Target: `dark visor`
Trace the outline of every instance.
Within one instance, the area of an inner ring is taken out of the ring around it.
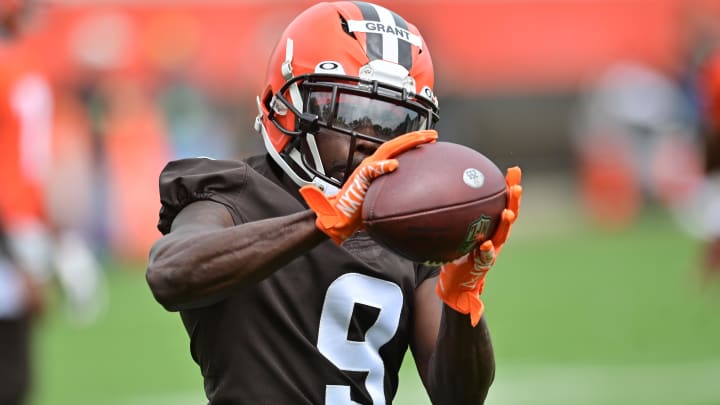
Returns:
[[[333,100],[333,91],[315,89],[308,92],[306,112],[317,115],[322,125],[330,128],[347,130],[383,140],[388,140],[409,132],[427,129],[428,114],[391,102],[372,98],[362,95],[339,92]]]

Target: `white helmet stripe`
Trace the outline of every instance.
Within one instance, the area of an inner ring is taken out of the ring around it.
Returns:
[[[398,63],[398,45],[399,39],[394,35],[383,34],[382,36],[383,46],[383,59],[391,62]],[[384,8],[374,5],[373,5],[379,17],[380,23],[386,26],[394,26],[394,20],[391,12]]]
[[[293,40],[288,37],[286,44],[286,58],[281,67],[281,71],[283,78],[287,81],[291,80],[294,76],[293,74],[292,63],[294,44]],[[291,99],[294,106],[298,111],[303,111],[303,103],[297,83],[290,84],[289,90]]]
[[[373,4],[362,2],[354,2],[361,10],[364,20],[348,20],[348,27],[351,32],[364,32],[366,36],[366,52],[370,60],[381,59],[402,65],[409,70],[412,66],[412,55],[410,49],[411,45],[422,47],[422,39],[409,31],[407,22],[398,15],[385,8]]]

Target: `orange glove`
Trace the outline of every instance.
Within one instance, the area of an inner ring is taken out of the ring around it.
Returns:
[[[511,227],[517,218],[522,194],[521,177],[521,170],[518,166],[507,169],[506,180],[508,197],[506,209],[502,212],[500,222],[492,238],[481,243],[479,247],[462,257],[442,266],[438,282],[436,288],[436,292],[447,305],[461,313],[470,315],[472,326],[476,326],[483,314],[484,306],[480,298],[484,285],[486,275],[495,263],[496,259],[508,237]]]
[[[342,188],[336,195],[328,197],[318,187],[311,185],[301,187],[300,192],[308,205],[317,215],[316,226],[338,244],[351,236],[354,232],[362,227],[361,214],[361,208],[368,188],[372,180],[384,174],[394,171],[398,165],[398,161],[393,158],[410,149],[422,144],[435,142],[437,138],[437,132],[433,130],[423,130],[405,134],[384,143],[370,156],[364,159],[346,181]]]

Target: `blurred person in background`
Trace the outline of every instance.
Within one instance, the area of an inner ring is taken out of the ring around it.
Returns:
[[[22,31],[34,14],[32,2],[0,0],[0,111],[0,184],[4,185],[0,197],[0,223],[2,227],[2,243],[0,254],[0,315],[3,320],[0,341],[0,386],[1,404],[20,404],[26,397],[31,375],[31,319],[38,310],[44,287],[52,280],[57,280],[62,289],[68,315],[72,321],[90,322],[98,315],[102,300],[102,275],[95,257],[81,238],[63,223],[53,221],[48,212],[47,181],[53,165],[52,139],[54,118],[53,92],[47,78],[21,53],[13,52]],[[66,194],[74,193],[66,188],[60,191]]]
[[[167,128],[176,123],[166,119],[157,96],[163,87],[161,62],[151,64],[148,71],[134,70],[128,60],[136,52],[139,59],[159,60],[174,59],[155,48],[169,47],[172,55],[174,45],[165,45],[166,41],[181,41],[188,38],[183,31],[185,27],[172,24],[150,24],[144,30],[125,12],[124,7],[110,8],[87,5],[87,12],[77,18],[67,31],[68,57],[74,69],[73,75],[64,77],[70,104],[75,104],[85,113],[83,119],[86,129],[85,143],[89,145],[85,176],[89,184],[86,202],[86,230],[95,250],[124,261],[144,261],[148,250],[157,237],[147,225],[156,214],[150,202],[154,200],[156,181],[145,173],[158,173],[171,156],[172,137]],[[179,119],[178,127],[194,122],[192,118]],[[179,60],[167,64],[182,64],[182,68],[188,67]],[[171,28],[177,28],[174,36],[167,32]],[[193,115],[186,110],[180,114]],[[165,11],[173,8],[161,6]],[[157,17],[162,22],[166,17]],[[76,170],[75,177],[81,177]]]
[[[615,229],[623,229],[634,224],[642,210],[649,205],[657,204],[683,216],[681,208],[697,187],[701,178],[701,160],[688,102],[679,85],[668,76],[654,68],[635,61],[621,61],[609,66],[583,95],[573,131],[582,200],[589,216],[599,226]]]
[[[714,46],[709,47],[699,58],[700,60],[691,75],[694,79],[691,85],[697,108],[698,130],[703,147],[704,169],[704,178],[701,186],[686,206],[686,212],[690,214],[687,218],[686,222],[695,235],[705,241],[705,248],[703,260],[705,279],[720,278],[720,48],[716,39]]]
[[[41,313],[44,302],[44,294],[42,286],[27,272],[22,270],[17,262],[13,257],[4,229],[0,223],[0,404],[7,405],[17,405],[25,403],[31,387],[32,373],[31,333],[33,320]]]
[[[459,260],[439,266],[412,263],[380,247],[360,229],[360,213],[365,191],[372,179],[397,168],[395,156],[418,145],[436,141],[437,100],[433,92],[434,73],[429,51],[417,29],[394,12],[368,2],[319,3],[300,14],[285,30],[270,59],[266,87],[258,100],[259,114],[254,125],[265,141],[266,153],[240,161],[189,159],[170,162],[160,176],[161,211],[158,227],[164,235],[151,249],[146,277],[153,294],[166,309],[179,312],[190,339],[191,357],[199,364],[209,404],[390,404],[398,388],[399,370],[408,347],[412,350],[419,373],[433,404],[483,404],[494,377],[494,356],[480,298],[487,270],[491,269],[517,215],[521,192],[519,167],[508,170],[508,207],[494,236]],[[352,208],[341,212],[342,201],[349,201]]]
[[[24,11],[22,2],[15,0],[0,0],[0,155],[0,183],[4,184],[0,198],[0,404],[18,405],[26,402],[31,385],[32,373],[32,321],[41,310],[44,292],[36,276],[27,271],[17,258],[11,245],[6,224],[20,216],[35,216],[39,212],[38,199],[35,188],[30,179],[22,174],[22,157],[16,152],[20,150],[20,119],[17,113],[19,100],[16,96],[23,70],[18,61],[8,55],[8,44],[19,32]]]
[[[36,190],[29,178],[21,174],[22,167],[20,154],[16,153],[20,148],[20,120],[17,113],[18,109],[16,91],[23,69],[14,58],[9,57],[8,44],[18,33],[24,13],[22,2],[15,0],[0,0],[0,155],[0,183],[4,184],[0,198],[0,404],[18,405],[26,402],[31,385],[32,367],[32,321],[41,310],[44,292],[36,276],[27,271],[15,255],[8,236],[7,223],[16,219],[11,216],[36,216],[39,210]]]

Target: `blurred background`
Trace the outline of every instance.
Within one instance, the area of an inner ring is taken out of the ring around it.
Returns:
[[[419,27],[433,56],[441,113],[440,138],[472,146],[502,166],[519,165],[524,169],[524,200],[519,222],[488,282],[484,300],[497,354],[498,371],[487,404],[720,404],[720,184],[714,173],[714,137],[720,67],[711,68],[720,31],[720,0],[389,0],[382,3]],[[263,151],[260,138],[252,131],[256,95],[262,90],[266,60],[282,30],[311,1],[247,0],[43,0],[23,16],[23,33],[11,41],[0,39],[0,98],[5,76],[23,80],[10,112],[33,119],[23,141],[42,203],[39,225],[4,218],[25,242],[42,233],[59,235],[52,244],[24,243],[34,248],[28,257],[39,257],[38,249],[55,250],[53,270],[39,277],[44,280],[45,308],[33,325],[31,404],[203,404],[202,379],[189,354],[189,341],[178,316],[155,303],[143,277],[149,248],[157,238],[158,174],[169,159],[197,156],[234,159]],[[428,404],[408,355],[396,404]],[[8,202],[22,193],[2,190]]]

